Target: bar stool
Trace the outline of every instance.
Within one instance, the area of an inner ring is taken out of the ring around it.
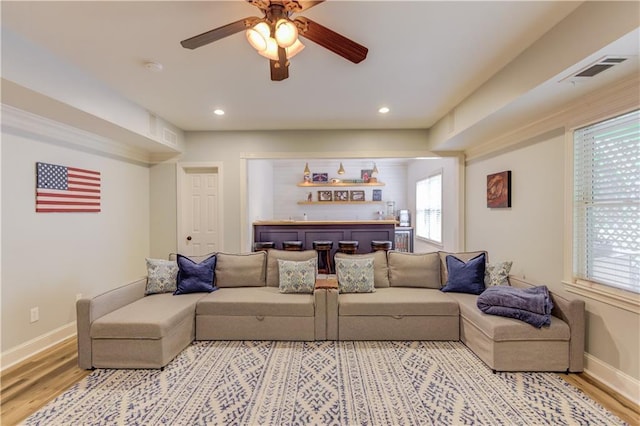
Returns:
[[[338,241],[338,252],[349,254],[356,254],[359,245],[359,241]]]
[[[254,245],[254,252],[263,251],[267,251],[270,249],[275,248],[275,243],[272,241],[263,241],[259,242],[255,242]]]
[[[384,250],[385,251],[391,250],[392,246],[392,242],[390,241],[375,240],[371,241],[371,250],[372,252]]]
[[[332,265],[331,256],[331,252],[333,245],[332,241],[318,240],[313,242],[313,249],[318,252],[318,273],[331,274],[333,269]]]
[[[302,241],[283,241],[282,246],[283,246],[283,250],[288,251],[302,251],[303,249],[303,245]]]

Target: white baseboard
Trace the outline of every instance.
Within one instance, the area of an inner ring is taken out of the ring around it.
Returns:
[[[640,381],[615,368],[610,365],[585,352],[585,372],[595,379],[619,393],[636,404],[640,405]]]
[[[76,334],[76,321],[58,328],[50,332],[26,342],[16,347],[10,349],[0,354],[0,372],[28,358],[33,356],[42,351]]]

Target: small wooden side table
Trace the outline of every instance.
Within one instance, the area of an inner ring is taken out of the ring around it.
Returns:
[[[315,289],[338,289],[338,284],[336,275],[319,275],[316,281],[315,285]]]

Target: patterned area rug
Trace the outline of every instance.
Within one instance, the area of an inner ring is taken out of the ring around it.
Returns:
[[[194,342],[163,370],[97,370],[25,421],[27,425],[379,425],[576,425],[612,425],[625,423],[553,373],[493,373],[469,350],[459,342],[328,342],[219,341],[215,342]]]

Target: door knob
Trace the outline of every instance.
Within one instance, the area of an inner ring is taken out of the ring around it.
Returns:
[[[187,241],[191,241],[192,239],[192,237],[191,236],[187,236],[186,240],[187,238]]]

